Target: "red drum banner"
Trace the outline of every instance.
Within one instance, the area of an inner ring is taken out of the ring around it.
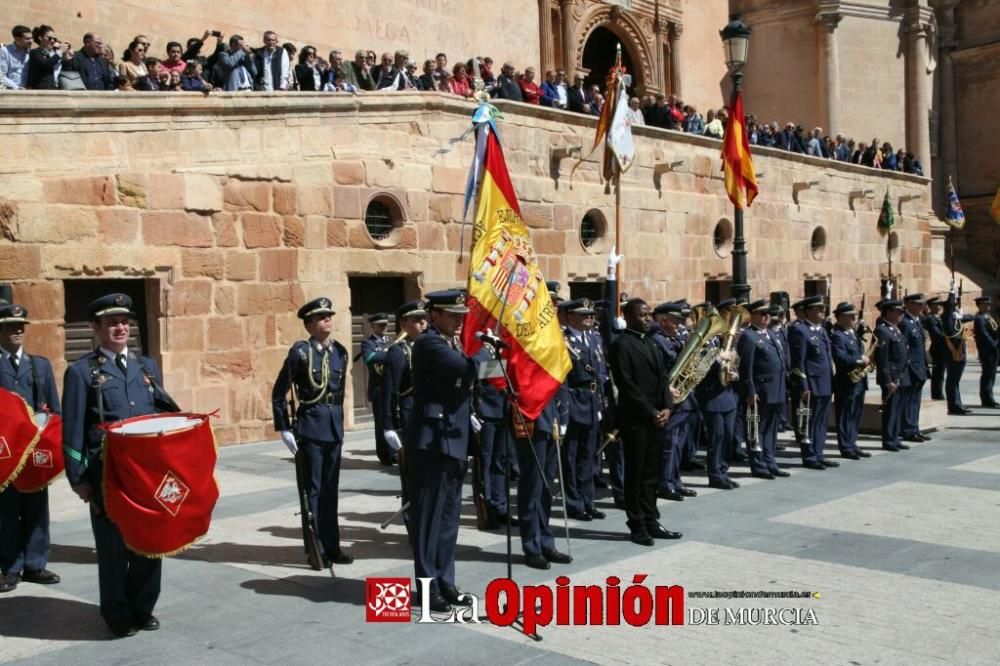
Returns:
[[[217,454],[208,414],[172,413],[136,417],[102,426],[105,431],[104,452],[104,505],[109,518],[116,524],[127,546],[135,552],[150,557],[166,557],[178,554],[207,533],[219,492],[214,476]]]
[[[59,415],[51,412],[37,412],[32,419],[40,432],[39,440],[27,460],[21,472],[14,481],[15,488],[22,493],[31,493],[43,490],[64,472],[64,462],[62,448],[62,420]]]
[[[30,456],[39,438],[39,430],[32,418],[32,413],[27,404],[18,394],[0,388],[0,412],[3,416],[0,420],[0,491],[4,490],[19,474]]]

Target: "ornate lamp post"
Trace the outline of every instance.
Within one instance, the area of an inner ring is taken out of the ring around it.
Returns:
[[[724,49],[725,60],[733,85],[734,94],[742,89],[743,68],[747,60],[751,29],[740,20],[740,15],[732,14],[728,24],[720,32]],[[731,287],[732,296],[739,302],[749,300],[750,286],[748,282],[747,253],[744,231],[743,210],[738,206],[734,206],[734,218],[735,232],[732,256],[732,267],[733,281]]]

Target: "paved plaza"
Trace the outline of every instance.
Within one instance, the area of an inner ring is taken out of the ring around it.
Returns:
[[[605,498],[606,521],[571,522],[573,563],[538,572],[522,565],[516,532],[514,577],[522,584],[554,584],[556,575],[569,575],[573,584],[602,583],[610,575],[621,577],[623,590],[637,573],[648,574],[646,585],[682,585],[686,591],[812,591],[819,594],[799,599],[686,599],[686,609],[732,609],[788,608],[811,612],[816,624],[777,625],[569,626],[541,628],[542,642],[533,641],[514,629],[484,624],[365,623],[365,580],[369,576],[413,576],[403,525],[378,528],[398,507],[396,470],[378,465],[370,432],[350,433],[345,449],[341,486],[341,534],[356,563],[337,568],[338,578],[307,568],[301,546],[293,468],[284,446],[274,441],[222,449],[216,474],[222,493],[209,535],[186,553],[165,563],[162,595],[156,611],[163,629],[113,641],[98,613],[96,562],[87,511],[61,480],[51,491],[52,569],[62,576],[62,584],[48,587],[22,583],[15,592],[0,596],[0,661],[31,664],[252,663],[437,664],[493,663],[710,664],[998,664],[1000,654],[1000,410],[977,409],[978,365],[969,365],[962,391],[975,416],[949,417],[947,429],[901,453],[883,452],[876,437],[864,436],[861,444],[873,457],[821,472],[801,468],[794,444],[778,454],[792,477],[770,481],[751,478],[744,467],[733,475],[744,487],[733,492],[709,489],[704,475],[684,478],[700,495],[681,503],[661,501],[662,524],[685,535],[647,549],[629,543],[622,514]],[[472,503],[467,501],[459,538],[457,581],[464,590],[482,596],[489,581],[506,575],[506,539],[503,531],[477,532]],[[560,510],[553,517],[560,549],[566,550]],[[827,441],[831,459],[838,459],[835,441]]]

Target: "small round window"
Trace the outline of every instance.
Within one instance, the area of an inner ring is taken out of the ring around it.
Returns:
[[[734,232],[732,223],[727,219],[722,219],[717,224],[714,230],[713,238],[714,249],[718,257],[725,257],[731,254],[733,247]]]
[[[367,205],[365,212],[365,226],[369,235],[376,244],[384,246],[393,242],[396,232],[405,219],[402,207],[395,198],[387,194],[378,194],[371,199]]]
[[[603,214],[597,209],[590,209],[584,216],[581,222],[580,229],[580,241],[584,248],[589,250],[594,249],[599,240],[604,237],[606,230],[606,220]]]
[[[810,248],[812,257],[817,260],[822,260],[824,257],[827,244],[827,235],[824,227],[819,226],[814,229],[811,238]]]

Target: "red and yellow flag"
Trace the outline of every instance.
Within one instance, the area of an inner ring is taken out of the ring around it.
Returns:
[[[481,345],[474,335],[486,328],[495,329],[498,319],[500,336],[508,346],[503,352],[508,374],[522,413],[529,419],[535,419],[557,391],[572,367],[560,326],[532,245],[529,232],[522,219],[518,202],[499,141],[490,123],[483,123],[478,130],[486,133],[482,172],[468,280],[468,312],[463,329],[463,343],[467,353],[474,353]]]
[[[725,186],[730,199],[739,208],[749,207],[758,193],[755,170],[752,161],[748,136],[745,129],[742,97],[740,91],[734,91],[729,109],[729,117],[723,141],[722,158],[725,177]]]

